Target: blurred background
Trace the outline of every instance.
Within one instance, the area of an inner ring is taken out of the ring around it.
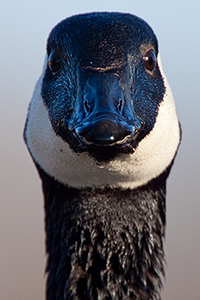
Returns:
[[[45,246],[43,202],[40,180],[23,141],[22,136],[28,105],[30,101],[35,83],[41,72],[45,54],[46,40],[51,29],[61,20],[71,15],[85,12],[100,11],[117,11],[135,14],[144,19],[151,25],[158,38],[163,67],[173,92],[183,131],[182,143],[168,182],[167,205],[167,226],[165,246],[166,256],[166,277],[162,294],[163,300],[199,300],[200,268],[200,141],[199,131],[200,123],[200,29],[200,1],[170,0],[166,1],[154,0],[143,0],[139,1],[131,0],[103,0],[99,1],[85,0],[65,0],[1,1],[0,10],[0,118],[0,300],[36,300],[45,299]]]

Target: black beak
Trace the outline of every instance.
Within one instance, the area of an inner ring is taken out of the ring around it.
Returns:
[[[135,114],[131,100],[128,82],[122,84],[118,75],[112,74],[92,74],[87,79],[82,90],[82,94],[79,97],[79,103],[75,128],[75,132],[82,141],[87,144],[105,145],[110,145],[123,142],[132,135],[141,127],[141,123]]]

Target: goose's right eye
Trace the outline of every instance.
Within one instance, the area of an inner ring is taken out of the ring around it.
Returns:
[[[62,62],[60,57],[58,53],[54,51],[50,53],[48,60],[48,64],[49,68],[52,72],[54,74],[56,74],[61,68],[61,66]]]

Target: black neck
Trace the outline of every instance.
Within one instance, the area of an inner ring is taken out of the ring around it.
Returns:
[[[59,183],[40,170],[40,175],[42,179],[45,198],[46,220],[46,241],[48,256],[47,270],[48,274],[47,289],[47,300],[54,300],[74,299],[84,300],[135,299],[139,300],[148,299],[160,299],[159,292],[162,285],[160,275],[164,272],[163,261],[164,257],[163,242],[165,227],[165,185],[169,170],[145,186],[134,190],[126,190],[105,188],[101,189],[88,189],[79,190],[67,187]]]

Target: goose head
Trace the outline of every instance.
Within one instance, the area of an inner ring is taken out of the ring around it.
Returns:
[[[51,32],[47,44],[47,53],[42,74],[37,83],[30,106],[25,131],[25,138],[27,145],[34,160],[42,169],[57,180],[69,186],[78,188],[110,185],[115,187],[132,188],[143,185],[163,172],[171,163],[175,155],[180,136],[179,124],[171,91],[161,67],[157,38],[148,24],[140,18],[128,14],[112,13],[95,13],[76,16],[67,19],[58,24]]]

